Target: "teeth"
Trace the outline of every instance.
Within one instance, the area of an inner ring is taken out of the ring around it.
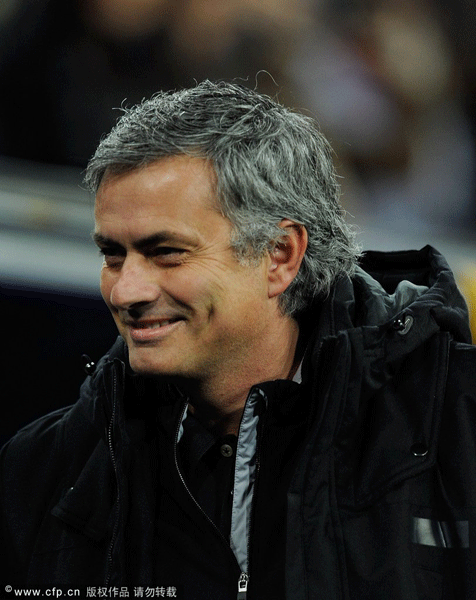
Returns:
[[[143,325],[141,328],[145,328],[149,329],[158,328],[165,326],[175,321],[171,318],[170,320],[166,320],[158,322]]]
[[[173,321],[169,320],[165,320],[167,321],[163,321],[158,323],[159,327],[163,327],[163,326],[167,325]]]

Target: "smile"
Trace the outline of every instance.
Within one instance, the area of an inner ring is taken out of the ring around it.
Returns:
[[[128,323],[127,327],[131,340],[137,343],[152,342],[164,338],[177,328],[183,320],[182,318],[172,318],[170,319],[165,319]]]
[[[134,326],[134,328],[139,329],[149,329],[166,326],[173,322],[174,322],[178,319],[167,319],[169,320],[164,320],[160,321],[145,323],[138,323],[138,324]]]

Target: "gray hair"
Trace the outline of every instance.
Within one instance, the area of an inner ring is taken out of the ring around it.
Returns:
[[[126,110],[113,129],[100,143],[86,170],[85,182],[91,192],[96,193],[105,174],[116,174],[138,169],[167,156],[182,155],[203,157],[211,162],[215,170],[217,198],[223,213],[233,224],[232,246],[239,261],[260,259],[286,234],[278,224],[286,218],[305,226],[308,234],[308,246],[298,274],[279,299],[282,310],[289,315],[295,315],[309,304],[314,297],[326,295],[338,277],[353,274],[360,252],[350,228],[345,222],[343,212],[339,204],[339,188],[331,157],[331,148],[312,119],[286,108],[268,97],[239,85],[206,81],[193,88],[174,92],[160,92],[137,106]]]

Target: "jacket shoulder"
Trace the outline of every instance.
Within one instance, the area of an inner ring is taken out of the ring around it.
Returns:
[[[51,473],[61,469],[61,465],[71,466],[71,461],[75,462],[86,449],[86,453],[99,441],[100,433],[87,418],[80,406],[80,400],[76,404],[59,409],[36,420],[19,430],[4,446],[0,452],[0,475],[4,486],[2,494],[6,495],[8,491],[7,481],[14,479],[18,484],[14,487],[18,490],[19,481],[34,480],[40,482],[43,489]]]
[[[0,454],[1,460],[0,467],[4,476],[17,467],[23,469],[29,464],[28,471],[39,467],[38,463],[55,454],[59,445],[59,439],[63,437],[64,422],[71,411],[71,407],[66,407],[48,414],[36,420],[19,430],[3,447]]]

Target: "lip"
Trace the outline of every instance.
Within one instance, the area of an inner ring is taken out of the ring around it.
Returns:
[[[173,318],[167,319],[152,319],[136,322],[130,322],[126,323],[127,330],[132,341],[136,343],[147,343],[159,340],[167,336],[179,326],[183,322],[183,318]]]

